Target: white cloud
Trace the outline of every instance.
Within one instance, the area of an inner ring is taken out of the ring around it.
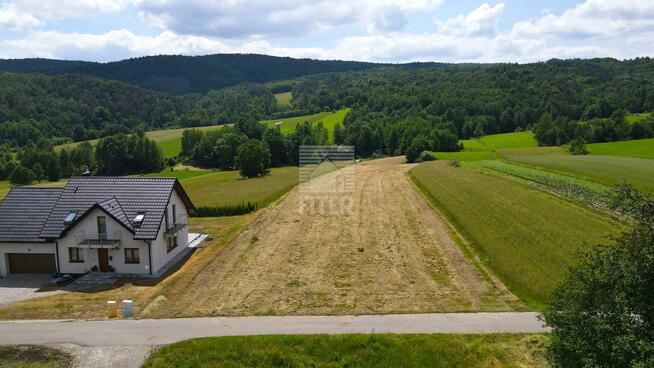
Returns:
[[[534,20],[518,22],[513,26],[511,33],[519,37],[531,37],[535,36],[550,37],[558,37],[572,39],[583,39],[595,37],[602,37],[606,38],[619,37],[634,33],[654,30],[654,1],[648,0],[587,0],[583,3],[575,6],[559,15],[549,14]]]
[[[299,0],[220,0],[214,1],[192,0],[135,0],[142,18],[154,25],[179,34],[189,34],[239,39],[284,36],[300,36],[331,27],[346,24],[361,24],[370,31],[400,30],[407,22],[408,13],[432,10],[441,4],[443,0],[412,0],[404,1],[382,0],[315,0],[310,2]]]
[[[437,25],[440,32],[459,35],[474,35],[495,33],[497,24],[506,6],[502,3],[493,6],[486,3],[475,9],[466,15],[460,15],[455,18],[446,20],[445,22],[437,21]]]
[[[23,31],[35,28],[44,24],[48,21],[59,20],[69,17],[85,17],[114,12],[121,10],[131,4],[134,0],[25,0],[14,0],[5,4],[0,7],[0,27],[16,31]]]
[[[0,41],[0,57],[9,58],[41,57],[80,60],[110,61],[138,56],[165,54],[175,54],[196,55],[214,53],[233,52],[233,49],[222,42],[201,37],[193,36],[180,36],[167,31],[153,37],[136,35],[129,30],[115,30],[105,33],[96,35],[75,33],[63,33],[56,31],[44,31],[32,32],[24,39]]]
[[[24,31],[40,25],[40,21],[31,15],[23,12],[14,5],[10,3],[0,6],[0,27],[15,31]]]

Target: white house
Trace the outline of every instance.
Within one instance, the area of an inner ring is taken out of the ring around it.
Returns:
[[[187,217],[195,208],[177,178],[91,177],[72,177],[64,188],[21,187],[12,189],[0,206],[0,277],[12,273],[42,273],[79,274],[92,271],[134,274],[153,274],[160,270],[188,246]]]

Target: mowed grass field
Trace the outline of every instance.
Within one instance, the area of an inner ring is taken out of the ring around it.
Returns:
[[[520,183],[495,175],[485,174],[461,167],[457,168],[449,166],[447,162],[431,162],[422,164],[411,170],[410,174],[420,189],[450,220],[490,266],[517,295],[536,306],[546,302],[553,289],[564,276],[568,267],[572,265],[579,250],[606,240],[605,236],[617,232],[617,225],[603,215]]]
[[[623,156],[632,157],[636,157],[654,159],[654,138],[650,138],[648,139],[633,140],[616,142],[600,143],[587,144],[587,149],[590,154],[595,155]]]
[[[238,171],[212,171],[206,170],[168,171],[146,175],[150,176],[167,177],[173,176],[178,178],[196,206],[212,206],[248,202],[256,202],[260,207],[264,207],[277,199],[298,184],[298,167],[282,167],[280,168],[272,168],[270,174],[263,177],[246,179],[241,178]]]
[[[282,106],[289,106],[292,100],[292,92],[285,92],[283,93],[278,93],[274,95],[276,100],[278,104]]]
[[[477,368],[486,367],[548,367],[546,356],[547,335],[502,334],[490,335],[403,335],[381,334],[365,335],[310,335],[248,336],[206,338],[184,341],[163,347],[152,354],[144,363],[143,368],[192,367],[329,367],[336,368],[391,367],[395,368],[410,367],[420,368],[457,367]]]

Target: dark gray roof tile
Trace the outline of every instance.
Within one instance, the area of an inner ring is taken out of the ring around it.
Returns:
[[[46,239],[38,238],[51,212],[62,192],[64,188],[26,187],[14,188],[10,191],[0,207],[0,241],[5,242],[44,242]]]

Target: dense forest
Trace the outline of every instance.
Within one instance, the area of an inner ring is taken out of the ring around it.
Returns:
[[[120,61],[105,63],[41,59],[26,59],[0,60],[0,71],[11,72],[33,72],[51,75],[72,74],[81,74],[116,80],[171,94],[204,93],[210,90],[223,88],[247,82],[263,83],[278,80],[292,79],[302,76],[320,73],[364,70],[380,66],[380,64],[346,61],[329,61],[248,54],[218,54],[202,56],[189,56],[169,55],[141,57]]]
[[[138,127],[146,130],[159,129],[176,123],[181,115],[187,110],[185,100],[119,82],[74,75],[50,77],[34,74],[0,73],[0,145],[24,146],[30,141],[37,143],[40,139],[60,137],[77,141],[91,139],[114,134],[130,132]]]

